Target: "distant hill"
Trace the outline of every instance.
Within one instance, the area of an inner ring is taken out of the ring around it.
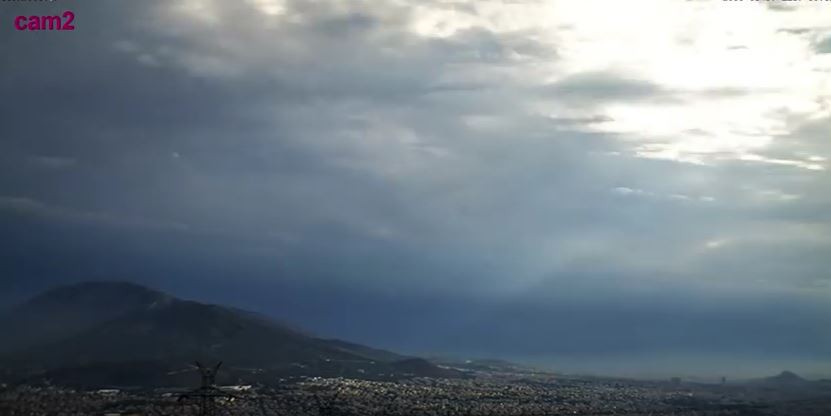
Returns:
[[[779,374],[775,376],[768,377],[760,380],[759,381],[765,384],[782,385],[790,385],[808,383],[809,381],[790,371],[784,371]]]
[[[776,390],[791,391],[795,390],[802,391],[807,391],[822,387],[822,383],[808,380],[790,371],[783,371],[776,375],[762,378],[754,379],[748,381],[748,385],[771,390]]]
[[[0,362],[18,372],[47,376],[59,380],[80,378],[82,382],[112,384],[111,380],[151,380],[155,383],[165,381],[146,373],[148,368],[173,370],[195,360],[210,362],[223,360],[229,369],[246,367],[248,373],[266,377],[290,375],[351,376],[360,377],[433,376],[456,377],[460,372],[446,370],[422,360],[415,365],[411,358],[386,351],[344,341],[318,338],[259,314],[239,309],[184,300],[134,284],[114,282],[89,282],[51,290],[17,307],[0,317],[0,330],[13,336],[0,352]]]

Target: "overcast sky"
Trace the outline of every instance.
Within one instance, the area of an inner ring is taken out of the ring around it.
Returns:
[[[3,2],[0,12],[0,298],[7,304],[42,288],[79,280],[127,279],[183,296],[260,310],[320,333],[412,353],[502,357],[547,364],[569,371],[757,374],[789,367],[806,373],[831,375],[831,134],[831,2],[621,1],[382,1],[194,0],[130,2],[61,0],[51,3]],[[53,14],[74,11],[76,31],[36,32],[14,30],[15,15]]]

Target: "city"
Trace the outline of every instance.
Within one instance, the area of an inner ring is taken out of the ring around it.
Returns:
[[[235,388],[235,398],[217,400],[210,414],[246,416],[286,415],[309,416],[326,415],[477,416],[616,415],[645,416],[650,415],[729,416],[826,416],[831,408],[831,382],[811,394],[771,395],[775,388],[744,385],[716,385],[611,379],[594,379],[556,376],[548,374],[501,374],[491,373],[463,379],[417,378],[386,382],[339,378],[306,378],[280,382],[270,387]],[[116,390],[82,391],[56,387],[17,386],[0,392],[0,414],[14,416],[57,415],[201,415],[198,403],[178,400],[179,394],[171,390],[120,391]]]

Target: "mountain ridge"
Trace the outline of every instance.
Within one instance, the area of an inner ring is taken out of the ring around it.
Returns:
[[[20,305],[0,318],[0,329],[15,335],[14,329],[26,328],[7,347],[0,352],[0,361],[17,371],[32,374],[67,374],[66,369],[73,368],[80,372],[85,368],[103,369],[121,367],[130,362],[154,363],[161,368],[176,368],[194,360],[223,361],[232,366],[252,368],[275,375],[338,375],[364,377],[406,375],[455,376],[459,374],[407,356],[346,341],[317,337],[259,313],[236,308],[181,299],[153,289],[127,282],[99,282],[81,283],[49,290]]]

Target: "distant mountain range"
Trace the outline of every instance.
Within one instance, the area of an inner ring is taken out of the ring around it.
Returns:
[[[425,360],[339,340],[318,338],[259,314],[234,308],[179,299],[167,294],[138,285],[120,282],[88,282],[50,290],[0,315],[0,331],[7,335],[0,348],[0,363],[16,375],[76,384],[96,385],[131,384],[180,384],[179,378],[167,375],[195,360],[212,363],[221,360],[226,363],[228,377],[250,381],[266,381],[271,378],[290,376],[344,376],[368,378],[407,377],[411,376],[458,377],[464,373],[436,366]]]

